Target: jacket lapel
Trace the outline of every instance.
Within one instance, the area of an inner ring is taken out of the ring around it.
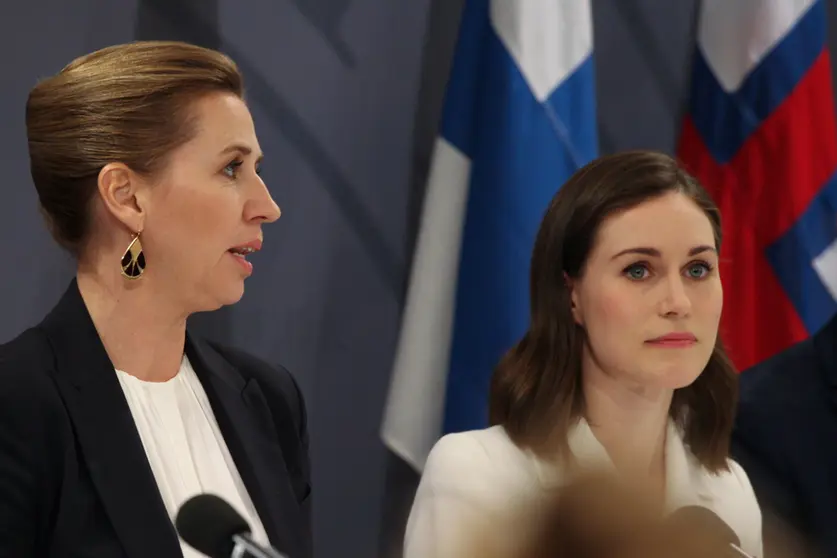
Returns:
[[[711,503],[712,497],[711,492],[706,485],[707,473],[698,461],[688,452],[683,440],[682,434],[674,422],[669,421],[666,439],[666,495],[667,509],[672,510],[687,506],[696,505],[708,507]]]
[[[182,556],[178,538],[161,498],[131,413],[111,363],[82,299],[75,279],[58,304],[41,325],[51,344],[55,355],[56,381],[64,399],[78,439],[80,450],[100,499],[119,539],[131,558],[144,558],[151,556],[165,558]]]
[[[186,353],[204,388],[228,448],[273,546],[279,550],[294,556],[303,551],[301,512],[293,491],[271,411],[256,379],[247,379],[213,348],[204,342],[187,335]]]
[[[532,451],[527,452],[533,464],[535,473],[542,488],[549,490],[556,489],[571,481],[579,473],[589,473],[593,471],[605,474],[615,473],[616,469],[605,448],[596,438],[586,419],[581,418],[568,430],[568,444],[573,461],[569,470],[563,464],[548,458],[539,457]]]
[[[667,427],[665,447],[666,493],[666,508],[672,510],[687,505],[705,505],[711,497],[705,484],[705,476],[701,467],[688,453],[679,430],[675,423],[670,420]],[[580,419],[569,432],[569,447],[581,471],[598,470],[604,472],[616,472],[615,467],[606,450],[596,437],[586,420]],[[552,463],[535,458],[535,470],[542,485],[548,488],[553,488],[569,480],[566,471]]]

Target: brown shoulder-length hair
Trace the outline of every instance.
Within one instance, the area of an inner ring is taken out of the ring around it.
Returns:
[[[568,430],[583,415],[583,397],[581,385],[581,360],[585,333],[572,319],[570,293],[564,275],[575,279],[581,275],[601,224],[609,216],[671,192],[678,192],[690,198],[705,213],[713,228],[716,247],[720,252],[721,224],[719,211],[705,189],[668,155],[647,151],[630,151],[602,157],[591,162],[576,172],[553,198],[539,228],[532,255],[530,277],[530,325],[524,336],[501,360],[493,374],[490,391],[489,417],[492,425],[502,425],[516,445],[544,454],[547,447],[564,459],[571,458],[568,443]],[[714,472],[726,470],[730,438],[738,396],[738,376],[724,349],[719,336],[706,368],[692,384],[674,392],[670,414],[684,432],[685,443],[703,466]]]

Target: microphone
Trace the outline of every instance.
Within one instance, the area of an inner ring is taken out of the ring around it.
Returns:
[[[181,538],[195,549],[212,558],[288,558],[271,547],[261,545],[253,540],[250,533],[250,527],[246,520],[222,498],[211,494],[199,494],[186,501],[179,510],[175,522],[176,529]]]
[[[714,549],[721,549],[718,558],[754,558],[740,548],[740,539],[728,524],[723,521],[717,514],[704,507],[692,505],[683,507],[676,510],[669,516],[667,522],[676,532],[681,529],[685,532],[697,532],[703,536],[703,541],[709,544]]]

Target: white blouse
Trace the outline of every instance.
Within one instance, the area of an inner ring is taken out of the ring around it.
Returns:
[[[528,535],[529,518],[522,510],[538,510],[532,504],[568,480],[568,471],[518,447],[508,436],[502,425],[485,429],[446,435],[436,443],[427,460],[408,521],[404,544],[404,558],[457,558],[473,555],[475,540],[493,532],[499,536],[490,543],[502,546],[500,555],[513,555]],[[729,460],[729,471],[713,474],[704,468],[686,446],[679,429],[672,421],[668,427],[665,450],[666,486],[666,507],[671,511],[693,504],[707,508],[719,516],[738,536],[743,550],[754,557],[762,557],[762,516],[757,500],[746,473],[736,462]],[[590,469],[615,469],[605,448],[597,439],[586,421],[581,419],[569,432],[569,447],[579,464]]]
[[[169,515],[173,522],[181,505],[187,500],[200,493],[214,493],[230,503],[249,523],[254,539],[263,544],[268,544],[268,539],[259,517],[222,436],[205,392],[185,354],[178,375],[166,382],[146,382],[120,370],[115,371],[131,411],[162,498]],[[185,558],[195,558],[205,556],[181,540],[181,547]]]

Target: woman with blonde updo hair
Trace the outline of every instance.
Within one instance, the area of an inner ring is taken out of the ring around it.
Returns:
[[[236,64],[220,52],[178,42],[139,42],[106,48],[79,58],[32,89],[25,109],[31,172],[42,212],[53,236],[77,260],[77,272],[61,299],[43,321],[0,348],[0,556],[155,557],[202,556],[179,538],[172,522],[183,503],[200,492],[222,496],[249,523],[254,539],[298,558],[311,557],[309,457],[305,403],[294,378],[283,367],[271,365],[243,352],[201,339],[186,328],[187,317],[196,312],[210,311],[239,301],[254,264],[247,259],[263,245],[263,226],[277,220],[281,213],[258,173],[262,155]]]

